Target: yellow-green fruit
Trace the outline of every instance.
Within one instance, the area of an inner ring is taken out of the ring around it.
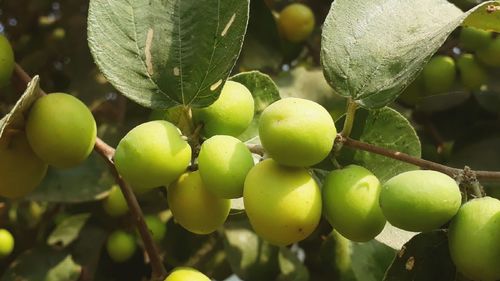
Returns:
[[[309,236],[318,225],[321,215],[322,206],[320,189],[315,181],[305,168],[284,167],[271,159],[266,159],[253,167],[247,176],[244,188],[244,205],[251,224],[256,233],[270,243],[281,246],[291,244],[302,240]]]
[[[439,55],[432,58],[424,68],[422,71],[422,78],[424,83],[425,89],[430,94],[437,94],[449,92],[454,84],[456,75],[456,69],[454,61],[452,57]]]
[[[463,205],[452,221],[449,230],[449,248],[451,257],[459,272],[473,280],[490,281],[500,280],[500,269],[499,265],[500,259],[500,200],[489,197],[485,197],[472,200]]]
[[[131,130],[120,142],[117,147],[114,158],[117,169],[126,181],[131,185],[135,192],[141,193],[160,186],[167,186],[177,179],[188,167],[191,160],[191,148],[187,142],[183,139],[179,130],[172,124],[166,121],[158,120],[141,124]]]
[[[459,41],[459,46],[463,49],[471,52],[476,51],[488,45],[492,40],[492,33],[488,31],[472,27],[463,27],[460,32]]]
[[[12,252],[14,248],[14,238],[10,232],[8,230],[4,229],[0,229],[0,258],[3,258],[9,256]]]
[[[254,113],[254,101],[251,93],[243,84],[232,81],[226,81],[218,99],[214,103],[207,107],[192,110],[195,123],[203,123],[203,136],[210,137],[216,135],[228,135],[236,137],[245,131],[253,119]]]
[[[147,226],[149,230],[152,235],[154,241],[158,242],[162,240],[165,236],[166,232],[166,226],[157,216],[153,215],[149,215],[144,217]]]
[[[6,138],[0,142],[0,196],[12,199],[18,198],[26,195],[34,190],[41,182],[45,176],[47,171],[48,165],[44,162],[35,154],[30,146],[24,133],[18,133],[10,137],[10,139]]]
[[[351,240],[359,242],[369,241],[379,234],[384,228],[386,221],[379,206],[379,196],[381,188],[379,180],[368,170],[360,166],[354,165],[349,165],[343,169],[332,171],[326,178],[322,191],[323,206],[326,218],[337,231],[345,237]]]
[[[83,102],[73,96],[62,93],[54,93],[42,97],[35,102],[30,111],[26,124],[26,131],[28,140],[35,153],[44,161],[49,164],[59,168],[66,168],[73,167],[83,162],[89,156],[94,146],[96,138],[96,123],[90,111]]]
[[[199,171],[203,182],[208,189],[215,194],[223,198],[237,198],[243,196],[243,188],[245,179],[250,169],[255,165],[251,153],[244,143],[232,136],[218,135],[210,138],[202,144],[198,159]]]
[[[0,87],[6,86],[9,82],[14,68],[14,54],[11,46],[9,42],[6,37],[0,35]]]
[[[482,86],[486,84],[488,80],[488,74],[486,70],[476,61],[474,55],[470,54],[462,54],[457,60],[457,68],[459,69],[461,81],[465,88],[472,90],[479,90]]]
[[[164,281],[212,281],[207,276],[197,270],[193,268],[183,267],[179,267],[175,269],[174,270]]]
[[[333,119],[326,109],[317,103],[305,99],[295,98],[286,98],[275,102],[266,108],[261,115],[259,122],[259,134],[262,144],[265,149],[274,160],[283,165],[297,167],[304,167],[311,166],[318,163],[328,156],[332,148],[337,133]]]
[[[480,49],[476,52],[477,58],[485,64],[494,67],[500,67],[500,37],[498,37],[493,40],[486,46],[485,47]]]
[[[129,211],[128,206],[124,196],[120,189],[118,185],[113,185],[109,192],[108,197],[105,197],[107,198],[103,200],[103,207],[106,213],[112,217],[117,217],[125,214]]]
[[[279,16],[278,22],[279,28],[282,33],[287,40],[297,43],[306,40],[311,34],[314,29],[315,23],[315,18],[314,14],[311,9],[307,6],[298,2],[293,4],[289,5],[282,10]]]
[[[112,260],[118,263],[124,262],[128,260],[132,257],[135,252],[136,248],[136,243],[135,239],[133,235],[120,230],[116,230],[108,238],[107,242],[106,247],[108,254]]]
[[[189,173],[185,173],[175,182],[168,188],[168,204],[175,220],[182,226],[189,231],[198,234],[208,234],[213,232],[225,222],[230,210],[230,200],[221,198],[209,191],[202,182],[199,171]]]
[[[416,170],[402,173],[388,180],[383,186],[380,195],[380,206],[386,219],[394,226],[408,231],[421,232],[431,231],[440,227],[450,220],[457,212],[461,204],[461,194],[458,185],[451,177],[439,172],[427,170]]]

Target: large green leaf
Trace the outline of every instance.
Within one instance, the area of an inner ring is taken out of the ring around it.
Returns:
[[[49,236],[47,240],[48,244],[53,246],[56,245],[60,245],[63,247],[65,247],[77,239],[82,229],[87,221],[90,217],[90,214],[86,213],[84,214],[80,214],[69,217],[65,219],[59,224],[57,226],[54,230]]]
[[[395,255],[395,251],[389,247],[372,239],[371,241],[364,243],[352,243],[352,253],[351,257],[352,263],[352,269],[355,276],[358,281],[378,281],[382,279],[386,270],[389,266]]]
[[[216,100],[224,83],[233,67],[240,52],[248,20],[249,0],[235,0],[231,1],[211,0],[202,1],[192,0],[174,0],[170,1],[154,0],[91,0],[88,19],[88,40],[91,51],[98,66],[109,81],[120,91],[129,98],[144,106],[154,108],[167,108],[177,104],[200,106],[207,106]]]
[[[444,42],[448,36],[473,10],[465,13],[452,4],[445,0],[376,0],[372,1],[354,0],[337,0],[332,4],[330,12],[325,21],[322,36],[322,45],[321,58],[325,76],[330,85],[341,95],[352,98],[366,108],[380,108],[394,100],[409,83],[415,79],[417,75],[430,58]],[[478,8],[491,3],[487,2]]]

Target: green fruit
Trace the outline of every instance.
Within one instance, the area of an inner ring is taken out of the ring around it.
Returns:
[[[177,267],[179,268],[175,268],[173,272],[169,274],[165,280],[163,281],[211,281],[207,276],[197,270],[193,268],[185,267]]]
[[[291,244],[303,240],[311,234],[319,223],[322,205],[320,188],[306,169],[281,166],[272,159],[266,159],[253,167],[247,176],[245,183],[243,196],[245,209],[251,224],[257,234],[272,244],[281,246]]]
[[[454,84],[455,81],[456,71],[455,63],[452,57],[447,56],[443,56],[439,55],[432,58],[424,68],[422,72],[422,76],[425,88],[429,94],[437,94],[449,92]]]
[[[118,263],[124,262],[128,260],[132,257],[136,250],[136,243],[135,238],[133,235],[120,230],[116,230],[109,236],[107,242],[106,247],[108,254],[112,260]]]
[[[73,167],[83,162],[91,153],[95,143],[96,137],[96,123],[90,111],[83,102],[70,95],[62,93],[54,93],[42,97],[37,100],[32,107],[26,123],[26,131],[28,140],[35,153],[43,160],[49,164],[59,168],[66,168]]]
[[[138,194],[160,186],[167,186],[177,179],[186,169],[189,165],[191,160],[191,148],[187,142],[183,139],[179,130],[172,124],[166,121],[161,120],[144,123],[132,129],[118,144],[114,158],[117,169],[123,177]]]
[[[105,198],[103,202],[103,207],[106,213],[112,217],[116,217],[121,216],[127,213],[129,209],[125,198],[118,185],[113,185],[109,192],[108,197]]]
[[[473,52],[478,50],[488,45],[492,40],[492,33],[488,31],[472,27],[463,27],[460,32],[459,41],[459,45],[463,50]]]
[[[473,280],[490,281],[500,280],[500,269],[499,265],[500,257],[500,200],[489,197],[483,197],[485,198],[473,199],[462,206],[450,225],[449,232],[449,246],[451,258],[456,266],[458,271]]]
[[[0,87],[6,86],[9,82],[15,65],[14,54],[11,46],[9,42],[6,37],[0,35]]]
[[[345,237],[351,240],[359,242],[369,241],[379,234],[384,228],[386,221],[379,206],[379,196],[381,188],[379,180],[368,170],[360,166],[354,165],[349,165],[343,169],[332,171],[326,178],[322,191],[322,196],[325,215],[328,220],[334,228]]]
[[[486,84],[488,80],[488,74],[486,70],[482,68],[482,67],[475,59],[474,55],[470,54],[462,54],[457,60],[457,67],[460,72],[461,81],[465,88],[472,90],[479,90],[482,86]]]
[[[153,239],[155,242],[159,242],[165,237],[166,231],[166,226],[157,216],[153,215],[149,215],[144,217],[147,226],[152,235]]]
[[[244,143],[234,137],[221,135],[217,135],[210,138],[202,144],[198,159],[199,171],[203,182],[208,189],[219,197],[226,198],[237,198],[242,196],[244,183],[246,176],[254,164],[253,158],[251,153]]]
[[[327,110],[317,103],[305,99],[295,98],[286,98],[275,102],[266,108],[261,115],[259,123],[259,131],[260,139],[264,148],[274,160],[283,165],[297,167],[304,167],[311,166],[318,163],[328,156],[332,148],[337,133],[334,122]]]
[[[198,234],[208,234],[213,232],[218,228],[223,225],[230,211],[230,200],[218,197],[209,191],[202,182],[199,171],[189,173],[185,173],[175,182],[168,188],[168,203],[174,218],[179,224],[189,231]]]
[[[210,137],[216,135],[228,135],[236,137],[245,131],[253,119],[254,113],[254,101],[251,92],[243,85],[237,82],[231,81],[226,81],[219,97],[213,104],[207,107],[192,110],[195,123],[203,123],[203,136]]]
[[[477,57],[480,61],[489,66],[496,67],[500,67],[500,37],[497,37],[489,44],[483,48],[477,51],[476,54]]]
[[[4,229],[0,229],[0,258],[3,258],[9,256],[12,252],[14,248],[14,238],[10,232],[8,230]]]
[[[415,170],[402,173],[388,180],[383,186],[380,195],[380,206],[387,220],[394,226],[408,231],[421,232],[431,231],[440,227],[450,220],[457,212],[461,204],[461,194],[458,185],[451,177],[439,172],[427,170]]]
[[[22,197],[33,191],[42,181],[46,174],[48,166],[35,154],[30,146],[24,133],[17,133],[9,138],[4,138],[0,143],[0,195],[7,198],[14,199]]]
[[[278,19],[278,23],[279,29],[286,39],[289,41],[296,43],[306,40],[311,34],[314,29],[315,23],[315,18],[314,14],[311,9],[307,6],[303,4],[299,3],[295,3],[289,5],[282,10],[280,14]]]

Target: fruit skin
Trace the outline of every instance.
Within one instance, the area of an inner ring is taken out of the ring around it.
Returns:
[[[428,170],[415,170],[399,174],[388,180],[383,186],[380,195],[379,203],[383,213],[387,220],[394,226],[407,231],[422,232],[430,231],[440,227],[451,219],[457,212],[461,204],[461,194],[458,186],[452,178],[442,173]]]
[[[473,54],[462,54],[457,60],[457,68],[459,69],[461,81],[465,88],[472,90],[480,90],[481,86],[486,84],[488,80],[488,73],[476,60]]]
[[[460,32],[459,39],[459,46],[464,50],[472,52],[476,51],[488,45],[492,40],[492,33],[488,31],[472,27],[463,27]]]
[[[459,272],[471,279],[485,281],[494,281],[500,279],[500,269],[499,265],[500,257],[500,200],[489,197],[482,198],[474,199],[464,204],[452,221],[448,232],[450,255]]]
[[[105,198],[103,202],[103,207],[105,211],[108,215],[112,217],[116,217],[121,216],[127,213],[129,209],[125,198],[118,185],[113,185],[109,192],[108,197]]]
[[[192,108],[193,117],[195,124],[203,123],[203,127],[202,132],[205,137],[210,137],[216,135],[228,135],[236,137],[245,131],[253,119],[254,113],[254,100],[252,94],[243,84],[232,81],[226,81],[219,97],[214,103],[207,107],[198,109]]]
[[[5,36],[0,35],[0,87],[3,87],[10,83],[9,82],[14,68],[15,63],[13,50],[9,42]]]
[[[257,234],[272,244],[282,246],[291,244],[302,240],[309,236],[318,225],[321,215],[322,208],[321,193],[318,185],[306,169],[281,166],[272,159],[266,159],[253,167],[247,176],[244,188],[244,206],[252,227]]]
[[[188,167],[191,160],[191,148],[187,142],[183,140],[180,131],[172,124],[166,121],[158,120],[141,124],[131,130],[120,142],[117,147],[114,158],[116,167],[125,180],[129,183],[136,193],[142,193],[160,186],[167,186],[177,179]]]
[[[477,58],[486,65],[494,67],[500,67],[500,37],[498,37],[493,40],[486,46],[483,48],[479,49],[476,53]]]
[[[43,160],[50,165],[60,168],[66,168],[73,167],[81,163],[89,156],[93,149],[96,138],[96,123],[90,111],[85,104],[73,96],[63,93],[54,93],[42,97],[37,100],[32,107],[26,123],[26,131],[28,140],[35,153]]]
[[[243,189],[245,178],[249,171],[254,165],[253,157],[246,145],[239,140],[230,136],[218,135],[210,138],[202,144],[198,159],[198,164],[201,178],[206,187],[215,194],[223,198],[237,198],[243,196]]]
[[[379,234],[385,226],[386,220],[379,206],[379,196],[381,188],[379,180],[368,170],[360,166],[354,165],[350,165],[342,169],[333,171],[327,176],[322,189],[323,209],[326,217],[333,227],[342,235],[350,240],[361,242],[369,241]]]
[[[135,239],[133,235],[126,232],[120,230],[116,230],[109,236],[107,241],[106,248],[108,253],[112,260],[118,263],[124,262],[128,260],[132,257],[136,250],[136,243]]]
[[[199,171],[187,173],[180,176],[178,180],[168,187],[167,195],[168,203],[174,218],[179,224],[189,231],[198,234],[208,234],[213,232],[225,222],[230,210],[230,200],[217,197],[206,188],[202,181]]]
[[[296,43],[306,40],[311,34],[314,29],[315,23],[315,18],[314,14],[311,9],[307,6],[303,4],[299,3],[295,3],[289,5],[283,9],[280,13],[278,20],[278,25],[280,30],[286,39],[289,41]]]
[[[455,61],[451,57],[439,55],[432,58],[424,68],[422,72],[422,76],[424,83],[425,88],[429,94],[436,94],[445,93],[450,91],[455,81],[456,73]]]
[[[185,267],[179,267],[174,269],[174,271],[163,281],[212,281],[207,276],[197,270],[193,268]]]
[[[148,228],[152,235],[153,239],[155,242],[159,242],[165,237],[166,231],[166,226],[157,216],[153,215],[148,215],[144,218]]]
[[[15,241],[13,236],[12,235],[8,230],[4,229],[0,229],[0,258],[3,258],[9,256],[12,252],[14,248]]]
[[[315,102],[299,98],[286,98],[275,102],[266,108],[261,115],[259,122],[259,131],[260,139],[264,148],[274,160],[283,165],[295,167],[304,167],[311,166],[318,163],[328,156],[332,148],[337,133],[334,122],[327,110]]]
[[[13,135],[10,139],[6,138],[0,142],[0,195],[10,199],[14,199],[22,197],[33,191],[41,182],[45,176],[49,166],[39,158],[32,150],[24,133],[18,133]]]

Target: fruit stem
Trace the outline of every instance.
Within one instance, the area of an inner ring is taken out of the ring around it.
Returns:
[[[346,115],[343,129],[341,133],[343,137],[349,137],[351,133],[353,126],[355,117],[355,113],[358,106],[352,99],[349,99],[347,106],[346,113]]]

